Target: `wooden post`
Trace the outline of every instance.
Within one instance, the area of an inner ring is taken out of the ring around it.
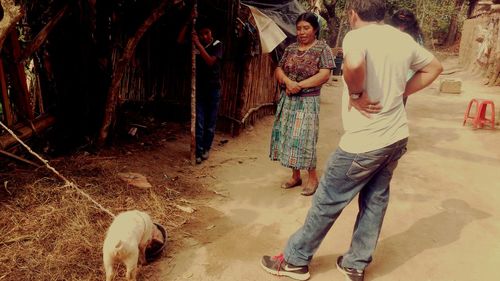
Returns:
[[[192,44],[191,69],[191,129],[191,145],[190,147],[191,161],[193,165],[196,163],[196,47],[193,41],[191,40]],[[192,23],[192,27],[191,32],[195,32],[196,17],[193,17]],[[197,16],[197,1],[195,0],[193,6],[193,13]]]
[[[30,121],[34,119],[34,109],[31,101],[30,94],[28,90],[24,63],[19,60],[21,56],[21,50],[19,42],[19,36],[18,32],[15,28],[10,34],[9,42],[10,42],[12,49],[12,55],[15,63],[11,66],[11,70],[13,75],[13,84],[17,93],[21,107],[23,116]]]
[[[5,72],[4,71],[3,60],[0,59],[0,78],[2,98],[2,103],[4,114],[5,120],[7,124],[7,126],[11,126],[13,123],[13,115],[9,97],[8,94]]]
[[[118,99],[118,91],[127,66],[135,52],[135,49],[140,40],[148,29],[165,13],[167,5],[171,1],[167,0],[163,0],[152,12],[150,16],[145,20],[135,33],[133,37],[129,38],[122,55],[117,62],[116,67],[113,71],[111,84],[108,92],[104,115],[103,122],[98,137],[97,144],[100,146],[104,145],[109,133],[110,127],[114,123],[116,116],[116,110]]]

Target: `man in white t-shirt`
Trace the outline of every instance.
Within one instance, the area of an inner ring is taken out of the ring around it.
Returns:
[[[287,276],[299,280],[307,280],[310,276],[308,266],[320,244],[344,208],[358,195],[359,210],[354,228],[350,249],[337,259],[337,268],[346,276],[347,280],[363,281],[365,269],[371,261],[388,204],[390,182],[398,161],[405,152],[409,133],[403,101],[403,97],[413,94],[432,83],[442,71],[442,66],[433,55],[418,44],[407,34],[383,23],[386,7],[385,0],[349,0],[347,9],[351,31],[345,36],[343,44],[344,56],[344,90],[342,106],[342,117],[345,132],[340,141],[339,147],[330,157],[303,226],[290,237],[283,254],[275,256],[264,256],[261,261],[261,265],[267,272],[277,275]],[[407,82],[407,74],[410,69],[417,73]]]

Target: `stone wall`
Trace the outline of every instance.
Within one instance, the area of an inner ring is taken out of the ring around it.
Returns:
[[[500,30],[499,26],[500,18],[500,4],[492,4],[492,0],[479,2],[471,18],[466,20],[463,25],[462,36],[460,45],[459,60],[462,67],[480,72],[486,79],[486,84],[491,85],[500,85]]]

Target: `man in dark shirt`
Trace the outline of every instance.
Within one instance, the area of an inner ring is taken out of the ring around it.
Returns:
[[[196,163],[199,164],[204,160],[208,159],[210,150],[214,137],[221,92],[221,83],[220,79],[221,61],[224,49],[222,44],[219,40],[215,40],[212,34],[212,29],[206,24],[198,25],[197,32],[193,34],[193,41],[199,52],[196,58],[196,65],[197,69],[196,78],[196,87],[197,91],[196,102]]]

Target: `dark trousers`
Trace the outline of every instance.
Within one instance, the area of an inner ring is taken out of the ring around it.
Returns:
[[[210,150],[214,138],[218,111],[220,99],[220,88],[214,88],[210,89],[198,88],[197,92],[196,109],[196,156],[200,157],[202,153]]]

